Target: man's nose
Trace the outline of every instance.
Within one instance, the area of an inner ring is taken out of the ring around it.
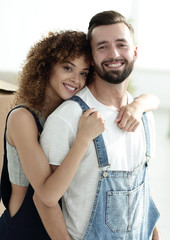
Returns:
[[[120,56],[118,49],[114,46],[112,46],[109,50],[109,57],[115,59]]]

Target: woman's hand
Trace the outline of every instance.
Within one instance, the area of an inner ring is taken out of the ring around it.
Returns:
[[[134,132],[137,128],[139,126],[143,111],[143,110],[137,102],[133,101],[132,103],[122,107],[119,112],[117,117],[115,121],[116,121],[118,127],[123,130],[129,132]]]
[[[105,122],[102,117],[100,113],[93,108],[91,109],[89,109],[85,112],[83,114],[80,119],[78,127],[78,131],[77,135],[79,134],[85,141],[89,142],[95,138],[103,132],[104,132],[105,128]]]
[[[138,97],[135,98],[135,99],[132,103],[122,107],[116,119],[116,120],[118,127],[125,131],[132,132],[134,132],[137,128],[139,125],[143,111],[144,112],[155,110],[158,108],[160,101],[158,97],[154,95],[150,94],[143,94]]]
[[[154,229],[152,237],[152,240],[161,240],[161,239],[160,235],[157,225]]]

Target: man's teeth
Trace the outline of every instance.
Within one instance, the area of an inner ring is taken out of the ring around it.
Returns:
[[[73,91],[77,88],[75,88],[67,85],[65,85],[67,88]]]
[[[123,64],[119,63],[115,63],[117,64],[109,64],[108,67],[112,67],[116,68],[121,66]]]

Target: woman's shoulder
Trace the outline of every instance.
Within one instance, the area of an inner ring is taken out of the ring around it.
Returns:
[[[29,128],[29,126],[34,125],[35,125],[35,121],[33,116],[31,112],[27,108],[23,107],[19,106],[21,107],[13,108],[11,111],[8,117],[7,126],[13,129],[18,128],[18,129],[27,128],[25,127]]]
[[[10,111],[9,117],[7,118],[12,119],[16,121],[25,120],[32,118],[32,113],[26,106],[20,105],[15,107]]]

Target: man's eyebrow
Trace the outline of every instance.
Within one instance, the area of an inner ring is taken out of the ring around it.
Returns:
[[[99,46],[103,44],[108,43],[108,41],[104,40],[102,41],[100,41],[96,43],[96,46]]]
[[[100,41],[96,43],[96,46],[100,46],[101,45],[109,42],[110,41],[102,40],[104,41]],[[114,41],[116,42],[122,42],[127,43],[127,40],[124,38],[119,38]]]
[[[119,38],[115,40],[117,41],[115,42],[123,42],[127,43],[127,40],[124,38]]]

